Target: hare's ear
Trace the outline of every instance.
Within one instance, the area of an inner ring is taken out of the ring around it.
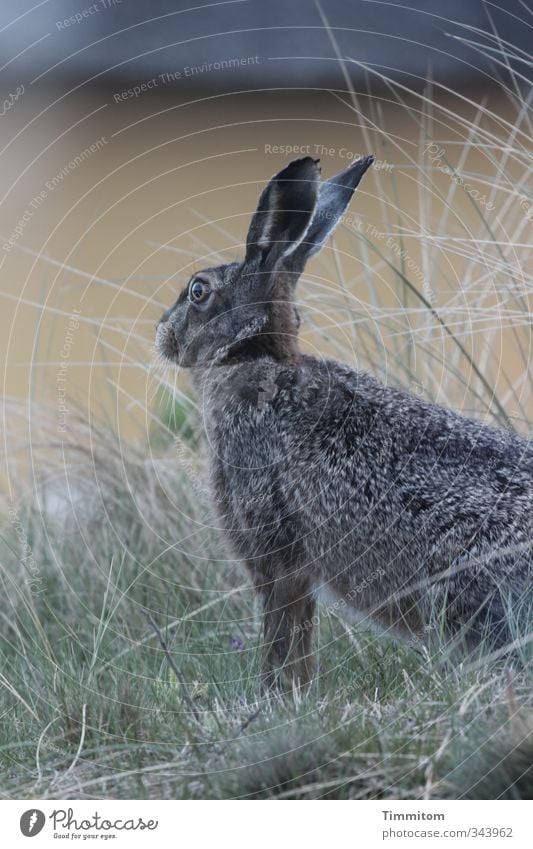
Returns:
[[[361,179],[374,160],[374,156],[365,156],[351,165],[339,174],[322,183],[319,189],[317,201],[311,222],[301,242],[291,256],[291,263],[302,267],[308,259],[320,250],[339,222],[347,207]]]
[[[318,161],[308,157],[292,161],[292,162],[272,178],[263,191],[260,197],[257,210],[252,219],[247,237],[245,261],[260,259],[262,263],[271,267],[277,260],[293,251],[300,242],[311,222],[316,203],[320,176]]]

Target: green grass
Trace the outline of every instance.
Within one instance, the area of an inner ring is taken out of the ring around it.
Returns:
[[[54,517],[38,511],[34,498],[18,512],[27,537],[22,542],[8,523],[3,530],[1,651],[2,666],[0,759],[3,797],[112,798],[434,798],[477,796],[519,798],[532,792],[531,676],[519,658],[469,664],[450,660],[435,645],[432,656],[420,644],[407,645],[346,626],[325,611],[318,627],[318,675],[309,695],[260,696],[259,679],[259,610],[239,566],[227,559],[205,502],[190,496],[188,479],[168,455],[155,484],[152,468],[141,451],[92,426],[94,450],[88,467],[81,448],[67,444],[70,470],[80,467],[79,498]],[[31,574],[20,565],[21,542],[29,546],[39,570]],[[171,655],[171,663],[149,621],[153,620]],[[89,427],[79,420],[77,435],[88,436]]]

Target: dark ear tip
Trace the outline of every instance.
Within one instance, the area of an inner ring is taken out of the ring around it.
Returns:
[[[347,169],[338,176],[341,180],[346,180],[355,188],[375,159],[374,155],[367,155],[355,160],[349,165]],[[336,177],[332,179],[336,182]]]
[[[294,179],[307,180],[315,180],[319,178],[320,173],[320,169],[318,165],[318,161],[309,156],[305,156],[291,161],[282,171],[277,174],[275,179],[286,180]]]
[[[306,156],[298,158],[291,160],[287,167],[298,166],[305,164],[312,164],[310,163],[316,164],[319,160],[315,159],[310,156]]]
[[[362,156],[362,157],[355,162],[354,165],[358,165],[365,170],[372,165],[375,160],[375,156],[372,154]]]

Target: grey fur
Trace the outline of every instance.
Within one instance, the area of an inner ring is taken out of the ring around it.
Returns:
[[[319,169],[314,159],[297,160],[277,175],[263,193],[248,236],[246,260],[200,273],[212,286],[204,304],[191,304],[184,293],[159,323],[157,339],[160,352],[178,364],[191,366],[204,415],[214,500],[231,548],[246,564],[264,601],[265,656],[263,677],[267,685],[276,681],[282,667],[299,683],[309,682],[313,671],[311,637],[317,592],[326,587],[341,612],[351,610],[399,634],[420,636],[439,626],[447,637],[463,636],[471,648],[486,636],[497,646],[511,639],[506,614],[509,606],[522,603],[531,590],[533,531],[533,448],[528,440],[468,418],[382,383],[339,362],[301,355],[297,343],[298,320],[291,294],[307,258],[318,250],[340,218],[372,158],[368,156],[319,188]]]

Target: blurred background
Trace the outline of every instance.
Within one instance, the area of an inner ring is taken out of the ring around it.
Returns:
[[[308,349],[334,354],[435,399],[461,406],[465,411],[524,424],[529,403],[529,282],[526,270],[531,229],[529,92],[531,11],[525,2],[382,2],[378,0],[295,0],[225,0],[213,3],[49,0],[36,5],[6,0],[0,10],[0,61],[2,65],[0,260],[4,397],[24,402],[27,411],[5,448],[14,472],[27,453],[32,403],[55,407],[59,437],[69,428],[69,410],[90,410],[129,438],[146,440],[161,387],[151,367],[154,322],[196,268],[239,257],[250,216],[263,183],[290,158],[307,153],[320,157],[325,178],[344,168],[353,157],[372,151],[377,159],[330,246],[311,264],[298,292],[304,317],[304,343]],[[187,376],[164,377],[171,392],[187,392]]]
[[[533,417],[532,325],[531,0],[408,0],[233,0],[141,3],[137,0],[4,0],[0,6],[0,349],[3,365],[0,495],[0,655],[0,793],[15,798],[245,798],[532,798],[521,786],[532,762],[517,705],[531,707],[532,682],[513,664],[479,670],[428,656],[418,635],[402,646],[339,622],[333,610],[323,607],[317,631],[319,673],[307,701],[259,699],[260,611],[242,567],[227,554],[209,502],[199,408],[186,374],[156,364],[153,350],[155,322],[197,269],[241,257],[249,221],[264,183],[291,159],[308,154],[319,158],[326,179],[366,152],[376,157],[333,237],[307,267],[297,289],[303,348],[368,370],[384,381],[503,427],[530,434]],[[513,776],[504,748],[522,758]]]

